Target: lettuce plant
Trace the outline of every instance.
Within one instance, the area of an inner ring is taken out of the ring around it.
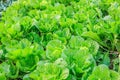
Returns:
[[[0,23],[0,80],[120,80],[120,64],[119,60],[120,52],[120,23],[119,19],[120,15],[120,0],[18,0],[14,2],[6,10],[2,12],[2,15]]]

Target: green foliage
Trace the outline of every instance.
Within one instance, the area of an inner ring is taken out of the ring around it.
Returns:
[[[55,62],[52,63],[48,62],[42,62],[42,61],[38,63],[38,67],[35,69],[37,70],[35,70],[31,73],[30,73],[28,78],[30,78],[34,80],[46,80],[44,79],[49,80],[62,80],[67,78],[69,74],[69,69],[67,68],[67,64],[62,58],[58,58]]]
[[[119,80],[120,79],[120,75],[117,73],[111,70],[110,71],[106,65],[100,65],[96,67],[95,67],[92,73],[93,74],[89,76],[88,79],[89,80]]]
[[[57,80],[120,80],[119,60],[120,50],[120,10],[120,0],[17,0],[9,7],[3,13],[0,24],[0,80]]]

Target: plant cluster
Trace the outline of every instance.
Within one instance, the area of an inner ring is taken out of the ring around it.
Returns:
[[[15,2],[3,12],[2,19],[0,23],[0,80],[120,80],[120,56],[119,58],[120,50],[120,0],[19,0]]]

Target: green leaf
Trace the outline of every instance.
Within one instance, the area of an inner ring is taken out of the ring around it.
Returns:
[[[110,72],[111,80],[120,80],[120,74],[119,73],[112,70],[110,70]]]
[[[53,80],[66,79],[68,77],[69,73],[69,69],[67,69],[66,65],[59,66],[61,65],[57,64],[60,62],[58,61],[62,59],[60,58],[61,59],[57,58],[59,59],[57,60],[53,63],[45,61],[40,61],[37,66],[37,69],[33,71],[33,72],[29,74],[31,79],[36,80],[36,79],[40,79],[45,80],[45,79],[49,80]]]
[[[92,73],[88,78],[88,80],[111,80],[109,68],[105,65],[103,64],[100,65],[95,67]],[[98,76],[98,74],[99,74],[99,75]]]
[[[104,64],[108,66],[110,65],[110,60],[109,53],[103,53],[105,54],[103,58],[102,64]]]
[[[82,36],[87,37],[88,37],[99,42],[102,41],[98,35],[96,35],[98,34],[91,31],[88,32],[84,32],[82,35]]]
[[[66,79],[69,75],[69,69],[65,68],[67,69],[64,69],[60,76],[60,79]]]
[[[90,38],[96,41],[101,45],[105,47],[109,47],[105,44],[104,44],[98,35],[98,34],[91,31],[87,32],[84,32],[82,35],[82,36]]]
[[[7,79],[4,73],[0,73],[0,79],[3,80],[7,80]]]
[[[118,40],[116,44],[116,48],[119,53],[120,51],[120,40]]]
[[[61,42],[60,40],[52,40],[47,44],[46,49],[46,55],[49,59],[53,59],[54,60],[60,57],[61,57],[61,55],[65,47]]]
[[[73,48],[78,48],[79,49],[82,44],[84,40],[82,37],[78,36],[72,36],[69,42],[70,47]]]

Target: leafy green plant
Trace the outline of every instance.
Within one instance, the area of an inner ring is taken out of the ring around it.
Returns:
[[[88,79],[89,80],[105,80],[103,79],[108,80],[119,80],[120,79],[120,75],[117,73],[111,70],[110,71],[106,65],[100,65],[96,67],[95,67],[92,73],[93,74],[89,76]],[[99,75],[98,76],[98,74],[99,74]]]
[[[1,14],[3,14],[0,23],[0,80],[58,80],[120,80],[120,66],[119,62],[120,50],[120,23],[119,19],[120,15],[120,0],[19,0],[16,1]]]

